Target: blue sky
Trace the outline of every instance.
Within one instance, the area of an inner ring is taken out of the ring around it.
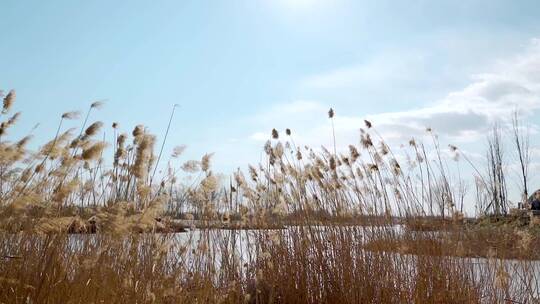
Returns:
[[[330,143],[329,123],[325,115],[329,106],[335,108],[338,146],[356,142],[363,117],[369,117],[392,142],[406,142],[427,126],[433,126],[445,141],[459,144],[474,153],[481,153],[479,140],[493,121],[507,117],[513,105],[527,108],[527,120],[538,121],[540,69],[540,4],[536,1],[367,1],[338,0],[122,1],[5,1],[0,2],[0,89],[17,89],[17,108],[24,116],[12,136],[24,135],[39,121],[36,142],[53,136],[59,116],[69,110],[85,110],[92,101],[106,99],[106,105],[92,118],[109,124],[116,120],[126,132],[137,124],[144,124],[154,133],[163,135],[172,104],[180,104],[166,149],[182,144],[187,144],[186,158],[197,158],[205,152],[215,152],[215,169],[226,172],[259,159],[261,148],[273,127],[283,130],[290,126],[300,142],[317,146]]]

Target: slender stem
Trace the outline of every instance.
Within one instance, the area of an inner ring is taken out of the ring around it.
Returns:
[[[163,151],[170,128],[172,122],[176,107],[180,106],[178,104],[174,104],[173,107],[168,124],[165,134],[164,139],[161,146],[157,161],[156,160],[155,168],[154,168],[152,176],[150,180],[150,185],[152,185],[152,182],[156,173],[158,167]]]
[[[333,138],[334,153],[334,157],[337,157],[336,140],[335,134],[334,121],[333,116],[331,119],[332,128]]]

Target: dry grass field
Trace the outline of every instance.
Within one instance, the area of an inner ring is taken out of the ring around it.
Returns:
[[[144,126],[137,126],[128,134],[122,132],[117,124],[109,126],[89,121],[101,104],[93,103],[82,116],[81,129],[65,130],[62,123],[78,117],[77,113],[64,113],[59,119],[57,133],[37,151],[29,151],[26,147],[31,138],[11,139],[8,133],[16,124],[19,113],[13,114],[15,91],[3,96],[2,122],[0,126],[0,303],[503,303],[540,303],[540,278],[538,224],[533,220],[524,227],[467,224],[462,213],[460,183],[448,170],[445,161],[431,162],[425,160],[430,152],[428,145],[412,140],[407,145],[408,164],[399,161],[404,155],[395,155],[367,120],[361,131],[359,145],[350,145],[347,152],[295,146],[291,129],[280,135],[276,129],[264,148],[266,160],[224,179],[212,171],[210,153],[199,160],[188,160],[179,168],[156,169],[174,158],[182,158],[183,146],[169,153],[160,151],[154,135],[148,133]],[[491,195],[488,176],[477,188],[479,199]],[[113,128],[115,142],[104,142],[100,135],[103,128]],[[174,227],[178,219],[197,222],[199,227]],[[415,221],[427,217],[431,229],[416,229]],[[194,177],[189,185],[180,181],[186,174]],[[434,152],[442,153],[434,137]]]

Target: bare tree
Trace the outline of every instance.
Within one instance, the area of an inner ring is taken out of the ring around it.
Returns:
[[[523,198],[523,202],[526,202],[529,194],[528,183],[530,160],[531,158],[530,151],[529,132],[529,128],[527,127],[524,128],[519,119],[518,111],[517,110],[513,112],[512,121],[512,137],[513,143],[516,149],[517,159],[518,157],[520,168],[520,184],[522,191]]]
[[[482,216],[486,215],[488,209],[487,207],[489,203],[490,200],[490,196],[487,190],[486,184],[481,176],[477,175],[475,175],[475,183],[474,183],[476,191],[475,190],[476,196],[476,215],[478,216]]]
[[[501,132],[501,127],[497,124],[495,124],[490,135],[488,135],[488,149],[487,153],[488,171],[488,182],[487,189],[490,196],[490,201],[486,208],[485,212],[487,213],[491,212],[496,215],[507,214],[507,187],[504,168],[504,160],[503,162],[504,155]]]

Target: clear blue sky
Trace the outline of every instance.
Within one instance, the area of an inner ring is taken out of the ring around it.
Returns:
[[[172,105],[181,104],[173,124],[167,150],[178,144],[188,144],[187,157],[197,158],[205,152],[216,152],[215,162],[217,170],[228,172],[241,165],[258,160],[261,148],[271,129],[292,127],[299,141],[316,145],[329,143],[326,109],[335,107],[338,145],[357,141],[357,131],[364,117],[369,117],[393,140],[405,142],[426,126],[435,125],[446,140],[460,143],[475,152],[479,148],[473,144],[491,122],[504,116],[510,105],[525,102],[533,116],[540,107],[538,83],[540,79],[539,43],[540,31],[540,3],[536,1],[356,1],[349,0],[111,1],[4,1],[0,2],[0,89],[17,89],[17,110],[23,111],[23,118],[12,135],[24,135],[39,121],[36,143],[53,136],[59,115],[69,110],[84,110],[92,101],[106,99],[106,106],[92,117],[109,124],[116,120],[126,132],[140,122],[159,135],[163,134]]]

